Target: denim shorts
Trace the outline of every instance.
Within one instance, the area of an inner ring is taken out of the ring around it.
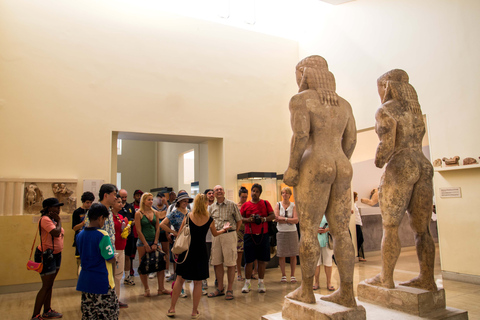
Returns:
[[[41,276],[46,275],[54,274],[60,267],[61,263],[61,252],[59,253],[53,254],[53,258],[51,259],[43,259],[43,261],[42,260],[42,252],[37,248],[35,252],[35,262],[39,263],[43,262],[43,268],[41,273],[40,274]]]
[[[137,241],[137,245],[135,246],[140,247],[144,247],[144,246],[143,242],[139,239]],[[147,241],[148,245],[151,246],[154,244],[154,241]]]

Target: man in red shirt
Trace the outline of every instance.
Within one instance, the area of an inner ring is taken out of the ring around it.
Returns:
[[[268,222],[275,219],[274,211],[268,201],[259,199],[262,192],[262,186],[259,184],[254,184],[251,189],[251,194],[252,200],[243,204],[241,208],[242,221],[245,225],[244,246],[244,252],[246,264],[245,272],[246,276],[245,286],[242,289],[242,293],[247,293],[250,291],[253,262],[258,259],[258,272],[259,276],[258,283],[258,293],[265,293],[266,289],[264,283],[264,279],[266,264],[270,259],[270,253],[268,229]]]

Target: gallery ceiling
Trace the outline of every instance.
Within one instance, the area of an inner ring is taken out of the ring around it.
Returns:
[[[337,5],[342,4],[347,2],[356,1],[354,0],[319,0],[321,1],[332,4]]]

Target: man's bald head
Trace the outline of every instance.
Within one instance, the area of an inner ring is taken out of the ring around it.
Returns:
[[[126,204],[128,195],[128,193],[125,189],[121,189],[118,194],[119,194],[120,198],[121,197],[123,205],[124,204]]]

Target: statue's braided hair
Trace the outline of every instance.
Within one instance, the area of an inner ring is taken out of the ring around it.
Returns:
[[[322,104],[338,105],[338,96],[335,92],[336,88],[335,79],[332,73],[328,71],[328,65],[326,61],[322,56],[314,55],[303,59],[297,64],[296,69],[302,73],[302,79],[299,85],[299,92],[309,89],[316,90],[318,94]]]
[[[382,103],[392,99],[397,100],[405,107],[411,112],[415,114],[422,114],[417,94],[415,90],[411,84],[409,84],[409,79],[408,75],[404,70],[398,69],[394,69],[384,74],[377,80],[377,85],[385,85],[385,95],[382,99]]]

